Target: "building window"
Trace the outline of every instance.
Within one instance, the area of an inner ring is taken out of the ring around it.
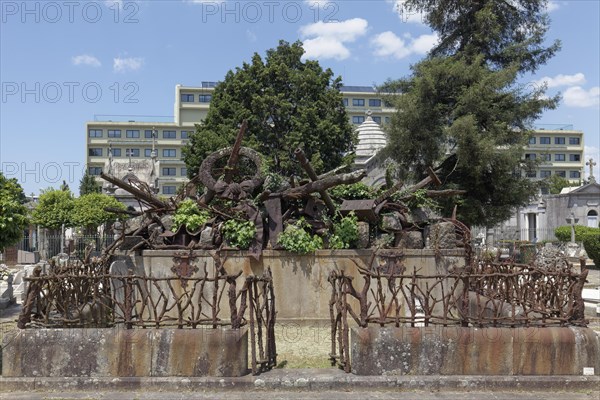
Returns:
[[[212,95],[201,95],[203,94],[199,95],[199,101],[202,103],[210,103],[211,99],[212,99]]]
[[[90,129],[89,132],[89,137],[92,138],[98,138],[103,136],[103,131],[100,129]]]
[[[352,123],[355,124],[360,124],[364,122],[365,118],[364,116],[353,116],[352,119]]]
[[[187,139],[189,138],[189,134],[192,132],[189,131],[181,131],[181,139]]]
[[[147,157],[151,157],[152,153],[151,155],[152,149],[147,148],[145,149],[144,150],[144,156]]]
[[[175,176],[176,174],[176,168],[162,168],[162,175],[165,176]]]
[[[348,98],[343,98],[343,104],[346,108],[348,106],[349,102],[348,103]]]
[[[102,148],[89,148],[88,151],[88,155],[94,157],[100,157],[103,155],[103,151]]]
[[[540,173],[540,178],[547,178],[551,176],[551,171],[547,170],[541,170]]]
[[[118,157],[120,157],[122,153],[120,148],[116,148],[112,149],[112,152],[113,156]]]
[[[555,137],[554,143],[557,145],[564,145],[565,143],[565,137]]]
[[[569,173],[569,177],[572,179],[577,179],[581,178],[581,176],[580,171],[570,171]]]
[[[536,137],[530,137],[529,140],[529,144],[536,144]]]
[[[581,158],[580,154],[569,154],[569,161],[575,162],[579,162],[581,160],[580,156]]]
[[[108,137],[111,138],[121,138],[121,130],[108,130]]]
[[[369,99],[369,103],[368,103],[370,107],[381,107],[381,99]]]
[[[529,153],[525,154],[525,159],[528,160],[535,160],[536,158],[536,154],[534,153]]]
[[[187,176],[187,169],[186,167],[182,167],[180,173],[181,171],[181,176]]]
[[[185,103],[194,102],[194,95],[192,94],[183,94],[182,92],[181,97],[181,102],[187,102]]]
[[[140,149],[134,148],[130,148],[132,149],[126,149],[126,156],[129,157],[139,157],[140,155]]]
[[[565,161],[566,157],[565,159],[565,154],[555,154],[555,161]]]
[[[384,122],[385,120],[385,124],[389,124],[390,122],[390,117],[385,117]]]
[[[590,210],[587,214],[587,225],[588,227],[597,228],[598,226],[598,212],[595,210]]]
[[[129,138],[139,138],[140,136],[140,131],[138,130],[127,130],[126,133],[126,137]]]
[[[174,186],[163,186],[163,194],[167,194],[171,195],[176,194],[176,187]]]
[[[153,131],[151,130],[145,130],[145,138],[148,139],[152,139],[153,137]]]
[[[580,138],[578,137],[570,137],[569,140],[569,144],[572,145],[580,145]]]
[[[375,122],[381,125],[381,117],[379,116],[373,116],[372,118],[374,122]]]
[[[541,154],[541,157],[542,161],[551,161],[551,154],[547,153],[543,154]]]
[[[89,167],[88,171],[90,175],[99,176],[102,172],[102,167]]]
[[[163,157],[176,157],[176,150],[174,149],[163,149],[163,153],[162,151]]]
[[[550,137],[540,137],[540,144],[551,144],[551,142]]]
[[[536,178],[537,176],[536,171],[534,170],[532,171],[528,171],[526,174],[527,177],[530,178]]]
[[[172,130],[164,130],[163,133],[163,139],[175,139],[176,137],[176,131]]]
[[[353,99],[352,104],[354,106],[360,107],[364,107],[365,105],[365,99]]]
[[[564,178],[565,176],[566,178],[566,171],[557,171],[556,170],[555,175],[557,175]]]

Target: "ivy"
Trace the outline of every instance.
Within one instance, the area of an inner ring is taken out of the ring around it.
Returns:
[[[355,246],[359,236],[358,231],[358,218],[353,212],[342,218],[338,222],[334,223],[333,232],[329,240],[329,248],[334,249],[347,249]]]
[[[256,234],[256,228],[254,222],[245,220],[244,221],[233,219],[231,219],[224,222],[221,227],[221,230],[225,239],[232,246],[241,249],[248,249]]]
[[[208,211],[199,209],[197,203],[191,199],[187,199],[180,203],[176,212],[173,218],[173,223],[172,230],[176,231],[181,225],[185,225],[188,230],[193,232],[197,230],[209,220],[210,214]]]
[[[282,246],[286,250],[301,254],[305,254],[323,248],[323,241],[319,236],[310,234],[306,229],[308,228],[308,224],[302,218],[294,224],[289,224],[282,233],[281,232],[278,238],[278,244]]]
[[[352,200],[371,199],[377,197],[379,191],[361,182],[351,184],[339,185],[329,190],[330,193],[334,198],[348,200]]]

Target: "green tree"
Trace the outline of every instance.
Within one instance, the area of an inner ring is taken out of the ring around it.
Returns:
[[[32,213],[32,221],[36,224],[49,229],[60,229],[64,223],[66,228],[73,226],[72,214],[74,207],[74,200],[71,192],[63,190],[50,189],[42,191],[37,204]]]
[[[578,186],[574,184],[571,184],[571,182],[565,178],[555,174],[541,181],[540,186],[547,188],[550,194],[559,194],[564,187]]]
[[[26,199],[22,188],[19,184],[16,179],[6,179],[4,175],[0,172],[0,251],[6,247],[15,244],[23,235],[23,229],[27,226],[28,222],[27,209],[25,205]]]
[[[86,171],[80,181],[79,190],[79,195],[82,196],[92,193],[101,193],[101,187],[98,183],[93,175],[91,175]]]
[[[382,91],[396,94],[387,97],[397,109],[388,130],[389,143],[382,155],[394,158],[399,164],[400,176],[421,179],[427,166],[434,166],[442,177],[443,187],[467,190],[459,208],[459,218],[468,224],[491,226],[509,218],[514,208],[525,204],[536,191],[536,186],[524,176],[532,162],[523,160],[523,150],[527,143],[534,122],[544,110],[556,108],[558,96],[551,98],[544,97],[545,87],[530,87],[519,85],[517,80],[524,72],[533,71],[558,50],[558,42],[545,50],[541,46],[547,26],[547,19],[540,1],[519,1],[505,2],[482,0],[478,1],[448,0],[407,0],[405,4],[410,9],[424,11],[426,19],[440,36],[440,44],[433,49],[429,57],[412,67],[412,75],[407,78],[389,82],[381,87]],[[440,202],[446,216],[450,213],[455,200],[447,199]]]
[[[91,193],[81,196],[74,200],[74,204],[72,218],[73,226],[83,227],[89,233],[93,233],[98,226],[116,220],[118,215],[112,212],[106,211],[105,208],[111,208],[121,210],[125,210],[125,206],[113,197],[105,194],[97,193]]]
[[[281,40],[277,48],[268,50],[265,59],[255,53],[251,61],[227,73],[223,81],[216,86],[206,119],[197,128],[184,150],[184,157],[190,176],[196,174],[202,161],[210,152],[233,144],[240,122],[248,119],[248,128],[243,145],[253,148],[267,157],[266,162],[271,170],[284,175],[300,174],[301,170],[293,154],[296,147],[301,146],[317,172],[331,169],[342,164],[354,145],[355,136],[346,114],[340,89],[341,77],[335,78],[331,69],[323,70],[317,61],[302,61],[303,49],[301,41],[291,44]]]
[[[402,3],[406,12],[423,12],[426,23],[439,35],[439,42],[431,51],[432,56],[447,56],[459,54],[472,60],[483,56],[487,64],[494,69],[512,68],[516,66],[520,72],[535,72],[539,66],[544,64],[561,48],[558,39],[545,48],[545,35],[549,27],[549,20],[546,10],[548,0],[513,0],[509,1],[495,0],[406,0]]]

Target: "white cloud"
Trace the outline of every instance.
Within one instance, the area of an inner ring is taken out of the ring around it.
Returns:
[[[399,37],[391,31],[388,31],[381,33],[372,38],[371,43],[375,46],[374,55],[381,57],[392,57],[397,59],[401,59],[413,54],[425,54],[438,42],[438,38],[436,34],[425,34],[413,39],[409,34],[405,34],[405,39]]]
[[[134,71],[138,70],[142,67],[144,60],[143,58],[122,58],[118,57],[113,59],[113,72],[121,72]]]
[[[257,40],[257,35],[252,31],[248,29],[247,31],[246,29],[246,35],[247,39],[251,42],[256,42]]]
[[[350,51],[345,44],[354,42],[361,36],[366,34],[368,27],[368,22],[360,17],[339,22],[327,22],[319,21],[315,23],[300,27],[300,34],[303,38],[305,53],[303,58],[313,58],[326,59],[331,58],[339,60],[343,60],[350,57]]]
[[[314,39],[308,39],[304,41],[304,45],[305,53],[302,58],[317,59],[331,59],[342,60],[346,59],[350,56],[350,52],[341,41],[331,37],[318,37]]]
[[[583,85],[586,81],[584,73],[577,73],[572,75],[566,75],[560,74],[553,77],[544,77],[534,82],[534,84],[540,85],[546,83],[548,88],[551,88],[563,86]]]
[[[556,1],[549,1],[547,4],[546,8],[547,12],[551,12],[556,10],[560,8],[560,3]]]
[[[600,182],[600,148],[593,146],[584,146],[584,151],[585,163],[589,162],[590,158],[593,159],[596,164],[593,168],[593,174],[597,182]],[[584,176],[586,179],[589,178],[589,165],[586,165],[584,169]]]
[[[566,106],[573,107],[583,108],[590,107],[598,107],[600,104],[600,86],[593,87],[586,91],[586,90],[579,86],[573,86],[566,89],[563,95],[563,98]]]
[[[331,0],[305,0],[305,3],[309,6],[317,6],[321,8],[325,6],[326,4],[331,2]]]
[[[90,66],[95,67],[99,67],[101,66],[101,62],[95,57],[90,55],[85,54],[81,55],[73,56],[71,60],[72,60],[72,64],[77,66],[82,65]]]
[[[106,7],[115,9],[114,8],[115,6],[122,10],[123,6],[123,0],[105,0],[104,3]]]
[[[360,36],[364,35],[367,31],[368,23],[365,19],[359,18],[355,18],[339,22],[327,22],[319,21],[315,23],[304,26],[300,28],[300,34],[305,37],[316,36],[320,36],[334,38],[342,42],[351,42],[356,40]]]
[[[405,0],[387,0],[388,3],[392,3],[393,7],[393,11],[397,13],[402,22],[407,23],[421,24],[425,24],[425,18],[423,14],[418,12],[408,10],[405,4]]]

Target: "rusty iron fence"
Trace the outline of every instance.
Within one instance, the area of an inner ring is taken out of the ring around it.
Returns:
[[[179,272],[174,276],[156,277],[137,275],[131,270],[124,275],[106,273],[106,267],[101,263],[75,263],[55,269],[43,276],[39,267],[34,269],[32,277],[24,278],[28,285],[25,303],[17,323],[18,328],[93,328],[122,327],[126,329],[151,328],[159,329],[164,328],[192,329],[229,327],[234,330],[248,325],[250,333],[252,373],[256,374],[270,369],[276,365],[276,351],[274,329],[276,313],[273,283],[270,269],[266,269],[262,276],[249,276],[244,279],[241,271],[236,274],[227,274],[222,266],[224,261],[214,255],[215,261],[212,269],[205,262],[200,272],[197,266],[193,271],[202,273],[194,277]],[[223,310],[221,306],[229,307],[229,317],[222,318]],[[190,266],[194,260],[187,260]]]
[[[568,263],[557,263],[551,268],[544,268],[529,264],[524,264],[475,261],[465,267],[454,269],[445,274],[425,275],[414,269],[408,269],[401,253],[373,256],[366,268],[355,261],[363,286],[343,270],[333,270],[328,277],[332,290],[330,302],[331,334],[331,362],[350,373],[349,332],[351,326],[366,327],[370,325],[405,327],[431,326],[494,327],[514,328],[518,327],[587,326],[584,316],[584,305],[581,295],[588,271],[582,262],[581,273],[575,272]]]

